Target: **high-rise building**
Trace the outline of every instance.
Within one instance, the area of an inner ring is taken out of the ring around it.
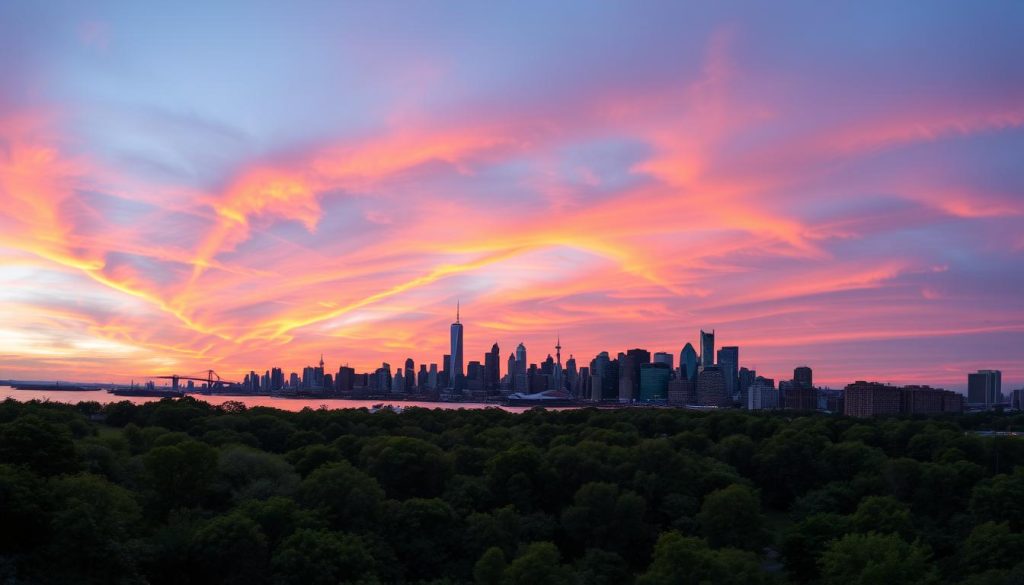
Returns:
[[[590,385],[592,389],[591,398],[596,401],[618,401],[618,362],[610,359],[608,352],[600,352],[591,362],[590,371],[591,380]]]
[[[718,364],[723,374],[725,381],[726,393],[730,398],[734,398],[739,394],[738,379],[739,349],[737,346],[724,346],[717,352]]]
[[[845,387],[844,392],[844,415],[859,417],[868,417],[879,415],[899,413],[901,408],[901,393],[899,388],[875,382],[858,381]]]
[[[681,352],[680,357],[680,378],[696,382],[698,360],[696,352],[691,343],[687,343]]]
[[[498,389],[500,381],[500,350],[496,341],[492,346],[491,351],[485,355],[484,372],[484,389],[489,390],[494,390]]]
[[[460,307],[457,302],[457,312],[456,321],[451,324],[450,333],[450,348],[449,383],[448,387],[451,389],[461,389],[460,385],[464,376],[463,359],[463,327],[460,321]]]
[[[710,406],[721,407],[728,406],[730,402],[730,398],[726,393],[724,376],[720,368],[713,366],[704,366],[697,376],[696,387],[696,399],[698,404],[705,406]]]
[[[1001,389],[1001,370],[979,370],[977,373],[968,373],[968,389],[967,402],[971,407],[990,409],[1002,402]]]
[[[669,370],[672,370],[674,366],[674,357],[671,353],[663,352],[656,352],[652,359],[652,363],[659,363],[664,364],[668,366]]]
[[[793,380],[796,384],[805,388],[813,388],[813,380],[812,369],[807,366],[801,366],[794,369]]]
[[[713,329],[710,333],[700,330],[701,364],[704,367],[709,367],[714,365],[715,351],[715,333]]]
[[[509,389],[515,389],[515,379],[518,367],[514,353],[510,353],[507,363],[506,376]]]
[[[667,401],[668,386],[671,376],[671,366],[664,363],[657,362],[651,363],[641,364],[640,368],[639,387],[639,400],[648,402]]]
[[[407,358],[405,361],[405,366],[403,380],[403,390],[406,392],[412,392],[416,382],[414,362],[412,358]]]
[[[566,385],[572,395],[578,395],[579,373],[577,369],[577,364],[572,354],[570,354],[570,358],[567,360],[564,372]]]
[[[427,387],[432,390],[436,390],[438,387],[438,367],[436,363],[431,363],[429,368],[427,384]]]
[[[344,393],[351,393],[355,384],[355,369],[347,366],[340,366],[335,379],[335,384],[338,391]]]
[[[510,371],[513,390],[519,392],[528,392],[530,388],[530,379],[528,373],[527,351],[524,344],[520,342],[517,347],[515,352],[516,358],[516,370],[513,375]]]
[[[619,365],[619,401],[627,403],[632,401],[638,397],[640,376],[640,368],[642,364],[650,363],[650,353],[646,350],[638,348],[628,350],[625,354],[620,354]]]
[[[420,363],[420,368],[417,374],[416,385],[420,392],[427,388],[429,379],[429,375],[427,369],[427,364]]]
[[[746,405],[748,402],[748,396],[749,388],[757,378],[756,371],[741,366],[738,373],[738,378],[740,401],[740,405]]]
[[[774,409],[779,407],[779,396],[774,387],[774,380],[757,376],[746,391],[747,398],[746,407],[751,410]]]

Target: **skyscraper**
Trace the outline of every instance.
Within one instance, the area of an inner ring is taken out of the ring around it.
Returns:
[[[656,352],[653,357],[652,363],[657,363],[664,364],[668,366],[669,370],[672,370],[674,366],[674,358],[671,353],[663,352]]]
[[[736,346],[723,346],[717,353],[719,367],[722,371],[725,381],[725,386],[727,395],[732,398],[738,395],[738,366],[739,360],[738,356],[739,348]]]
[[[711,366],[705,366],[698,375],[696,385],[697,403],[704,406],[724,407],[730,403],[730,397],[726,394],[724,377],[719,367]]]
[[[806,388],[813,388],[813,378],[812,369],[807,366],[801,366],[794,369],[793,382],[800,386]]]
[[[500,379],[500,350],[496,341],[492,346],[491,351],[485,355],[484,368],[484,389],[489,390],[494,390],[499,387]]]
[[[415,385],[416,380],[415,373],[415,366],[412,358],[407,358],[405,361],[405,369],[403,377],[403,391],[407,392],[411,392]]]
[[[460,321],[460,307],[457,302],[457,312],[456,321],[451,324],[450,333],[450,364],[448,369],[449,373],[449,389],[458,389],[464,375],[463,362],[463,327]]]
[[[979,370],[977,373],[968,373],[968,403],[972,406],[990,409],[1001,402],[1001,371],[997,370]]]
[[[646,350],[638,348],[628,350],[619,360],[619,401],[626,403],[631,402],[639,396],[640,369],[642,364],[650,363],[650,353]]]
[[[715,333],[713,329],[710,333],[700,330],[701,364],[704,367],[709,367],[714,365],[715,351]]]
[[[691,343],[687,343],[681,352],[680,357],[680,374],[681,378],[692,381],[696,381],[698,361],[697,354]]]
[[[516,370],[514,373],[510,372],[512,380],[512,385],[515,391],[529,391],[529,378],[527,374],[528,365],[527,360],[527,352],[524,344],[521,342],[516,349]]]

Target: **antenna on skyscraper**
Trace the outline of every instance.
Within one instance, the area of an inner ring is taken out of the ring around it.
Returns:
[[[457,299],[457,314],[456,323],[460,323],[460,299]]]

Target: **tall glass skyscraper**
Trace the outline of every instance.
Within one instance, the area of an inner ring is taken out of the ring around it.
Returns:
[[[715,333],[713,329],[710,333],[700,330],[701,361],[701,365],[705,367],[709,367],[714,365],[715,355]]]
[[[457,317],[455,323],[451,323],[450,334],[450,339],[451,343],[450,347],[449,370],[449,388],[453,389],[457,388],[464,376],[463,361],[463,327],[460,322],[460,307],[457,303]]]
[[[696,352],[691,343],[687,343],[681,352],[680,357],[680,374],[682,378],[691,381],[696,381],[698,360]]]

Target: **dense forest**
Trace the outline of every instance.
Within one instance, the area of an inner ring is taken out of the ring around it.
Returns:
[[[567,584],[948,583],[1024,583],[1024,438],[977,436],[971,430],[1019,428],[1024,417],[994,413],[933,419],[855,419],[817,414],[722,412],[702,413],[665,409],[531,411],[518,415],[498,410],[309,410],[290,412],[229,403],[218,408],[189,398],[145,404],[0,403],[0,583],[275,583]]]

